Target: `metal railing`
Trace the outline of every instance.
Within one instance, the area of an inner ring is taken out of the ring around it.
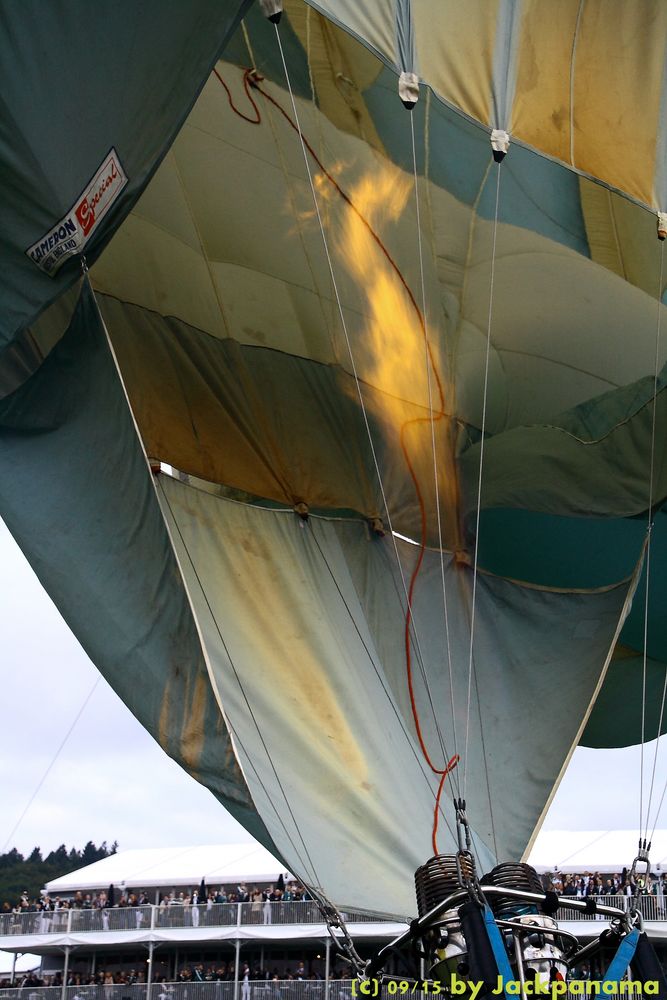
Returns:
[[[12,987],[0,989],[0,1000],[146,1000],[148,985],[143,983],[130,985],[117,984],[74,986],[67,986],[64,999],[61,986],[39,987]],[[325,1000],[326,980],[256,980],[238,983],[239,1000]],[[233,980],[220,981],[153,983],[150,988],[150,1000],[234,1000],[235,984]],[[351,996],[351,980],[329,980],[329,1000],[348,1000]]]
[[[236,983],[232,981],[178,982],[128,985],[114,984],[95,986],[68,986],[64,992],[62,987],[44,987],[0,988],[0,1000],[352,1000],[355,996],[362,1000],[367,1000],[353,985],[353,981],[335,979],[329,980],[259,980]],[[405,996],[428,1000],[437,995],[433,992],[403,991],[400,984],[393,983],[394,990],[389,983],[380,987],[377,1000],[391,1000]],[[605,1000],[626,1000],[630,994],[605,994]],[[560,1000],[580,1000],[581,994],[564,993]]]
[[[60,911],[47,913],[37,912],[5,913],[0,914],[0,936],[29,935],[55,933],[68,933],[69,910],[58,910]]]
[[[170,904],[161,904],[155,908],[155,920],[154,927],[161,929],[176,928],[221,927],[239,925],[239,908],[244,904],[230,903],[187,905],[175,903]]]
[[[667,921],[667,898],[650,895],[640,895],[635,902],[633,898],[622,895],[597,895],[591,897],[596,903],[625,909],[630,905],[635,905],[646,921]],[[557,921],[581,921],[602,920],[607,919],[600,915],[574,911],[560,907],[556,915]]]
[[[320,909],[315,901],[283,901],[277,902],[263,901],[238,904],[240,909],[240,924],[244,925],[253,924],[304,924],[323,923],[324,919]],[[342,914],[346,922],[378,922],[379,918],[350,912]]]
[[[124,931],[151,928],[154,906],[136,907],[115,907],[84,909],[60,909],[56,911],[34,912],[26,912],[15,914],[0,914],[0,936],[29,935],[40,935],[112,931]]]
[[[131,907],[109,907],[102,909],[64,909],[48,912],[0,913],[0,937],[12,937],[26,935],[76,934],[89,932],[128,931],[155,929],[189,929],[254,925],[292,925],[322,923],[324,918],[314,901],[261,902],[187,905],[172,903]],[[642,895],[637,900],[638,908],[645,921],[667,921],[667,898],[660,896]],[[560,908],[556,916],[559,921],[580,921],[603,920],[602,916]],[[626,896],[613,895],[592,897],[600,904],[623,908],[630,902]],[[389,922],[376,917],[348,912],[342,915],[348,923],[365,922]]]
[[[109,907],[101,909],[72,909],[68,911],[71,915],[68,930],[72,933],[78,933],[90,931],[116,931],[137,930],[151,927],[153,907],[149,905],[132,907]]]
[[[303,980],[258,980],[246,982],[222,981],[154,983],[150,987],[150,1000],[234,1000],[236,986],[238,990],[238,1000],[352,1000],[352,980],[313,980]],[[130,985],[112,984],[102,985],[70,986],[66,988],[64,998],[61,986],[41,987],[12,987],[0,989],[0,1000],[147,1000],[148,987],[146,983]],[[385,986],[380,994],[383,998],[387,995]]]
[[[176,903],[155,905],[85,909],[63,909],[45,912],[0,913],[0,937],[11,937],[19,935],[42,935],[113,931],[130,931],[152,929],[184,929],[270,924],[290,925],[322,923],[323,917],[316,903],[312,901],[261,902],[204,904],[193,905]],[[349,912],[343,915],[348,923],[375,921],[379,918]]]

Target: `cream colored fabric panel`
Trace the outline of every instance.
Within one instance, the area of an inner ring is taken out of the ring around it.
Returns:
[[[343,26],[349,31],[370,45],[380,53],[394,66],[398,66],[398,56],[396,46],[396,0],[376,0],[372,3],[361,3],[357,0],[318,0],[309,4]]]
[[[518,424],[544,421],[602,391],[638,379],[654,368],[656,301],[605,267],[597,266],[569,248],[527,230],[501,223],[497,233],[489,402],[486,423],[492,433]],[[476,426],[481,426],[481,406],[491,273],[492,221],[480,218],[443,191],[432,191],[430,200],[437,265],[444,286],[443,301],[453,342],[452,370],[456,371],[455,408],[457,415]],[[624,204],[618,218],[628,221],[622,236],[625,255],[638,276],[641,259],[650,258],[645,284],[655,283],[652,297],[657,291],[660,243],[648,232],[644,240],[635,230],[636,223],[650,224],[650,212]],[[633,352],[627,353],[629,330],[633,339]],[[603,331],[605,350],[600,352],[599,331]],[[667,356],[667,348],[661,353],[661,364]]]
[[[188,192],[184,184],[174,152],[172,147],[155,174],[134,210],[133,216],[169,233],[197,253],[201,253],[202,249],[201,237],[193,216]],[[165,205],[169,208],[168,217],[165,211]]]
[[[367,517],[383,512],[352,369],[296,133],[276,107],[256,93],[263,120],[255,126],[233,112],[222,84],[211,78],[173,150],[137,208],[93,269],[97,289],[156,313],[153,320],[118,307],[109,323],[151,453],[194,475],[282,503],[355,510]],[[434,495],[424,343],[417,302],[421,300],[413,179],[357,136],[333,126],[309,100],[298,100],[301,125],[336,181],[364,218],[352,209],[332,182],[315,169],[317,189],[361,389],[396,525],[414,537],[420,522],[420,493],[431,532]],[[488,425],[492,433],[525,423],[544,422],[601,391],[637,379],[653,369],[655,301],[611,271],[543,235],[501,221],[498,230]],[[422,230],[437,442],[446,458],[441,463],[447,545],[459,547],[458,485],[453,456],[466,440],[451,417],[480,426],[493,223],[442,189],[421,180]],[[640,284],[649,273],[635,221],[648,222],[650,214],[622,205],[594,246],[606,246],[614,224],[627,274]],[[238,67],[218,65],[238,107],[252,116]],[[508,158],[500,197],[524,198]],[[289,112],[289,95],[265,80],[262,87]],[[396,101],[397,122],[409,144],[409,118]],[[225,342],[219,354],[206,333]],[[166,317],[174,316],[188,328],[182,331]],[[296,364],[277,377],[291,355]],[[627,354],[628,331],[632,331],[633,351]],[[234,351],[234,344],[259,352]]]
[[[281,165],[267,162],[253,151],[247,152],[229,146],[196,129],[188,129],[181,142],[176,145],[174,152],[207,258],[212,261],[230,261],[253,270],[264,271],[282,280],[303,286],[311,283],[308,265],[299,242],[298,218],[312,211],[312,199],[308,185],[299,180],[294,204],[290,201]],[[252,144],[257,129],[246,132],[246,141]],[[297,145],[298,139],[293,132],[291,145]],[[312,239],[312,249],[320,249]]]
[[[254,802],[291,869],[322,886],[339,903],[377,910],[379,884],[383,884],[382,909],[401,914],[413,913],[413,870],[430,856],[435,780],[417,745],[409,696],[402,638],[405,614],[391,541],[371,538],[364,524],[311,518],[306,525],[290,512],[267,511],[227,501],[163,476],[158,482],[166,518],[179,526],[172,532],[201,629],[212,676]],[[467,800],[482,872],[487,869],[492,851],[501,858],[520,857],[585,714],[623,609],[628,583],[591,593],[550,592],[483,575],[478,580],[476,641],[469,742]],[[413,606],[430,694],[438,712],[438,736],[427,690],[415,661],[415,695],[426,744],[437,763],[456,749],[464,752],[471,583],[471,567],[445,562],[450,613],[454,706],[460,743],[454,747],[448,667],[443,652],[442,599],[439,558],[429,551],[418,579]],[[450,788],[446,788],[437,846],[442,853],[452,850]],[[408,576],[418,556],[418,548],[399,542],[402,563]],[[534,721],[548,702],[551,712],[548,740]],[[553,638],[544,649],[544,628]]]
[[[193,325],[217,337],[223,337],[226,332],[224,317],[212,283],[209,269],[203,255],[158,225],[131,214],[96,263],[91,273],[94,286],[97,291],[111,294],[164,315],[188,316]]]
[[[471,0],[463,5],[457,0],[414,0],[412,7],[415,35],[417,72],[440,96],[484,124],[491,124],[491,101],[494,47],[498,5],[497,0]]]
[[[571,58],[580,0],[522,0],[522,28],[519,47],[516,89],[510,131],[514,135],[538,149],[565,162],[570,162],[570,74]]]
[[[407,915],[414,911],[412,873],[430,854],[430,825],[436,782],[419,763],[412,741],[398,724],[393,700],[377,676],[382,668],[331,530],[320,523],[304,528],[295,515],[256,510],[228,503],[164,478],[160,480],[168,524],[173,514],[177,522],[176,546],[195,607],[214,681],[251,794],[291,869],[345,903]],[[352,624],[320,553],[310,536],[314,533],[334,564],[357,626]],[[361,546],[371,544],[362,525],[348,528]]]
[[[624,0],[591,0],[584,4],[577,43],[574,84],[574,162],[577,167],[612,184],[648,205],[653,204],[656,157],[656,131],[665,126],[660,121],[660,104],[667,33],[667,6],[660,0],[645,0],[631,4]]]
[[[200,235],[235,262],[205,261],[186,241],[160,227],[155,198],[145,213],[129,220],[94,269],[97,287],[162,314],[191,317],[188,325],[243,344],[270,348],[341,367],[350,374],[351,364],[313,216],[299,226],[275,192],[286,175],[261,156],[257,169],[266,171],[266,183],[255,186],[251,200],[237,199],[235,178],[246,173],[252,154],[220,143],[220,151],[203,155],[211,135],[193,127],[186,130],[176,155]],[[652,368],[655,306],[643,293],[575,252],[534,233],[504,223],[499,226],[488,425],[494,431],[523,423],[547,420],[600,391],[642,376]],[[401,284],[399,271],[413,290],[418,288],[414,209],[409,177],[394,168],[380,169],[384,161],[356,138],[338,133],[324,121],[325,146],[334,145],[337,136],[351,155],[336,176],[343,188],[366,201],[365,210],[397,264],[395,270],[371,237],[332,188],[323,200],[336,274],[363,393],[383,456],[382,470],[400,512],[417,510],[399,435],[402,431],[423,492],[432,481],[428,422],[411,423],[424,416],[427,397],[423,339],[416,309]],[[150,339],[135,338],[129,369],[156,454],[188,472],[283,502],[303,499],[312,504],[353,509],[368,515],[379,512],[376,490],[347,485],[375,480],[372,468],[341,476],[337,458],[318,486],[312,474],[292,476],[289,469],[322,468],[317,456],[323,447],[336,456],[336,402],[318,427],[321,411],[307,390],[284,427],[290,453],[267,455],[259,464],[240,459],[233,478],[225,478],[238,436],[222,429],[235,419],[213,400],[229,379],[240,378],[253,399],[255,377],[242,361],[240,372],[212,383],[200,403],[195,387],[203,378],[192,358],[169,361],[170,378],[185,379],[190,417],[176,427],[162,391],[161,363],[149,358]],[[444,411],[480,426],[493,223],[480,218],[446,192],[423,184],[426,280],[433,362],[443,390]],[[301,205],[309,204],[305,181],[290,176],[289,187]],[[387,199],[401,189],[398,219],[385,219]],[[357,400],[354,382],[347,378],[335,391]],[[285,151],[295,138],[287,124],[278,141]],[[285,406],[261,380],[261,392],[279,408]],[[262,128],[245,125],[244,139],[252,142]],[[227,441],[224,467],[216,456],[220,439]],[[438,425],[451,455],[448,420]],[[353,253],[342,242],[356,233],[360,243]],[[267,424],[264,417],[248,431],[248,442]],[[606,351],[590,333],[603,327]],[[633,330],[634,350],[627,356],[627,330]],[[161,418],[148,414],[148,398],[158,407]],[[455,510],[455,477],[450,476],[451,508]],[[164,341],[157,349],[160,358],[171,352]],[[433,384],[435,407],[440,408],[439,392]],[[448,372],[457,371],[456,388]],[[114,330],[129,321],[116,319]]]
[[[523,509],[561,516],[619,518],[643,515],[647,508],[653,409],[652,400],[652,379],[646,375],[640,385],[632,384],[604,395],[578,412],[563,415],[560,423],[515,427],[488,440],[484,450],[484,478],[482,507]],[[465,517],[471,517],[476,507],[480,444],[474,444],[462,457],[459,464]],[[659,498],[667,496],[667,466],[661,450],[655,460],[653,496]],[[667,425],[667,394],[663,387],[657,395],[656,427]]]
[[[367,517],[386,517],[354,379],[336,367],[319,365],[262,348],[241,347],[233,341],[221,341],[173,320],[103,297],[101,306],[147,451],[152,456],[200,478],[287,505],[305,501],[311,508],[348,509]],[[375,448],[395,529],[414,535],[420,520],[419,497],[424,504],[430,539],[437,539],[430,422],[424,410],[363,386],[363,390]],[[439,490],[444,538],[449,547],[458,547],[458,516],[457,477],[453,462],[457,424],[441,415],[435,421],[436,446],[439,453]]]
[[[661,247],[656,237],[656,218],[654,214],[641,209],[621,196],[585,178],[580,178],[581,205],[592,259],[654,297],[662,297],[662,291],[659,287]],[[663,274],[663,288],[667,278]]]
[[[349,442],[359,439],[359,428],[353,408],[335,405],[336,373],[320,365],[307,366],[290,356],[252,350],[247,356],[233,340],[223,342],[149,312],[104,298],[101,306],[148,453],[189,473],[289,505],[302,500],[314,506],[346,507],[377,514],[376,487],[365,460]]]
[[[545,420],[556,418],[559,413],[613,387],[608,381],[585,370],[580,370],[573,366],[567,370],[567,381],[564,377],[563,365],[546,357],[529,355],[519,350],[500,350],[493,352],[493,363],[500,373],[500,384],[505,387],[505,392],[493,391],[490,395],[497,409],[505,408],[504,418],[506,429],[532,423],[538,414],[545,414]],[[479,343],[477,343],[477,362],[479,366]],[[587,335],[584,329],[580,335]]]
[[[243,343],[270,347],[353,370],[345,332],[348,332],[359,377],[384,392],[423,406],[427,404],[423,337],[418,307],[406,290],[419,288],[416,220],[412,176],[394,166],[365,141],[334,126],[307,101],[299,100],[299,117],[304,133],[317,147],[331,179],[311,162],[347,330],[343,330],[297,134],[270,103],[257,96],[264,117],[258,126],[243,121],[231,111],[224,89],[215,76],[206,89],[149,191],[96,265],[94,276],[98,290],[177,318],[216,336],[229,336]],[[244,98],[238,68],[219,63],[219,70],[241,108]],[[427,301],[439,301],[439,288],[432,258],[425,256]],[[291,110],[286,92],[264,81],[263,86],[282,107]],[[437,342],[442,319],[436,309],[429,318],[432,340]],[[396,97],[397,113],[409,139],[409,121]],[[177,194],[177,210],[172,218],[167,191]]]
[[[466,797],[469,817],[480,837],[497,848],[498,859],[520,858],[541,811],[538,803],[547,801],[585,713],[611,646],[628,589],[628,582],[604,590],[581,593],[534,588],[480,572],[477,579],[473,673],[468,714],[468,669],[473,576],[471,566],[447,558],[445,564],[454,711],[459,742],[454,746],[448,660],[439,559],[435,552],[427,552],[414,592],[413,606],[422,654],[447,753],[456,748],[465,757],[465,731],[469,725]],[[388,581],[368,573],[366,609],[395,699],[408,720],[411,716],[400,637],[401,614],[387,615],[392,605]],[[420,669],[414,667],[415,691],[424,739],[433,756],[438,753],[439,740]],[[409,572],[416,549],[401,543],[401,559]],[[544,706],[549,705],[549,732],[535,722],[544,718]],[[354,566],[354,555],[348,552],[348,561]]]
[[[563,410],[601,391],[605,382],[607,389],[630,382],[654,370],[656,303],[647,296],[602,267],[590,267],[578,254],[545,241],[543,252],[521,252],[526,245],[535,244],[536,237],[509,226],[498,234],[495,276],[492,342],[496,350],[516,354],[545,363],[538,384],[553,381],[551,390],[538,397],[524,375],[520,382],[508,384],[507,391],[513,403],[504,423],[498,423],[502,410],[496,412],[489,427],[492,433],[508,426],[548,419],[556,414],[549,407],[550,399]],[[490,267],[487,251],[481,249],[480,257],[470,263],[463,315],[475,330],[486,332]],[[461,396],[458,392],[459,412],[479,427],[481,396],[457,364],[457,377],[464,382],[475,409],[463,410]],[[477,356],[476,370],[482,378],[484,346],[478,334],[472,339],[466,336],[466,327],[462,326],[457,356],[473,351]],[[633,352],[627,353],[629,330],[633,338]],[[600,331],[604,331],[605,351],[600,351]],[[590,377],[588,388],[580,380],[584,374]],[[532,378],[538,374],[532,364]],[[578,377],[571,380],[572,368]],[[667,345],[662,350],[663,361]]]
[[[373,84],[384,68],[377,58],[341,28],[299,0],[293,0],[285,6],[292,26],[306,52],[313,95],[319,107],[328,120],[344,131],[362,138],[379,151],[383,149],[382,144],[363,96],[363,91]]]
[[[330,329],[332,308],[323,311],[320,298],[331,294],[319,231],[311,224],[312,200],[307,183],[292,176],[288,182],[268,121],[261,129],[245,123],[241,133],[251,153],[234,145],[237,116],[230,112],[223,88],[215,78],[193,119],[184,129],[139,204],[93,269],[96,288],[164,315],[173,315],[217,337],[233,336],[241,342],[274,346],[325,361],[334,360]],[[214,135],[218,118],[225,111],[230,129],[229,143]],[[289,146],[299,153],[295,134],[289,129]],[[238,69],[221,70],[238,81]],[[200,127],[208,109],[209,131]],[[303,167],[297,156],[292,168]],[[307,346],[298,339],[308,337]]]
[[[216,263],[211,265],[211,271],[220,297],[223,302],[229,335],[239,343],[257,346],[274,346],[281,351],[322,362],[333,362],[333,349],[322,336],[322,328],[326,329],[326,315],[319,297],[311,290],[292,284],[288,284],[272,276],[233,264]]]

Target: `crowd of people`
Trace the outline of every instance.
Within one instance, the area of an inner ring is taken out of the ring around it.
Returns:
[[[206,918],[214,904],[227,903],[250,903],[250,920],[245,922],[271,924],[272,920],[272,905],[276,903],[304,902],[312,899],[307,890],[297,882],[293,881],[281,886],[269,886],[262,888],[241,883],[232,890],[221,887],[217,890],[207,893],[205,900],[201,899],[201,891],[171,893],[160,896],[158,924],[162,926],[182,924],[196,926],[207,922]],[[183,916],[179,918],[179,909]]]
[[[211,905],[215,903],[294,902],[311,899],[306,888],[295,880],[286,883],[281,878],[275,886],[270,885],[263,889],[242,882],[234,887],[222,885],[215,889],[201,888],[179,892],[159,893],[159,906],[184,906]],[[23,892],[20,899],[13,904],[5,901],[2,906],[2,913],[25,913],[73,909],[78,910],[103,909],[107,907],[145,906],[152,902],[144,888],[135,892],[124,889],[120,891],[111,886],[108,891],[103,890],[97,893],[78,892],[70,899],[63,899],[59,896],[52,897],[46,894],[30,899],[27,891]]]
[[[276,884],[261,889],[256,886],[249,887],[244,881],[234,887],[223,885],[217,888],[205,888],[160,894],[159,899],[160,906],[248,902],[260,899],[276,902],[305,900],[310,899],[307,889],[295,880],[285,883],[283,879]],[[13,904],[5,901],[2,907],[2,912],[24,912],[51,911],[70,908],[85,909],[147,905],[152,901],[145,890],[119,890],[110,885],[108,892],[103,890],[95,894],[78,892],[70,899],[57,896],[51,898],[47,893],[30,899],[27,890],[22,893],[20,899]]]
[[[14,905],[6,900],[0,909],[0,935],[12,933],[13,918],[25,914],[36,914],[35,926],[31,932],[42,933],[66,928],[68,910],[80,911],[76,924],[77,929],[113,929],[121,925],[118,917],[110,923],[109,912],[137,907],[135,920],[137,928],[145,922],[145,915],[141,908],[152,902],[145,890],[119,891],[110,885],[109,890],[96,893],[78,892],[70,899],[45,895],[31,899],[26,891]],[[158,905],[158,926],[198,926],[207,922],[206,917],[216,903],[250,903],[250,922],[271,924],[272,920],[271,909],[273,903],[302,902],[312,898],[300,883],[292,881],[262,888],[241,883],[235,887],[223,886],[208,890],[202,885],[199,889],[160,893]],[[129,925],[126,920],[121,926]]]
[[[45,894],[31,899],[26,891],[13,905],[6,901],[0,909],[0,935],[16,932],[9,927],[18,914],[33,914],[39,926],[30,929],[34,932],[66,929],[69,910],[77,911],[77,928],[111,929],[122,919],[125,925],[133,926],[134,916],[121,917],[120,912],[135,909],[137,929],[146,916],[145,907],[152,902],[146,890],[132,891],[111,886],[108,890],[92,893],[77,892],[71,899]],[[311,899],[306,888],[295,881],[284,882],[281,878],[276,885],[260,887],[242,882],[235,886],[205,887],[204,882],[198,889],[164,892],[157,897],[156,926],[204,926],[214,905],[224,903],[248,903],[244,922],[271,924],[273,904],[307,901]],[[650,895],[658,898],[658,907],[663,907],[667,891],[667,874],[658,873],[636,876],[626,869],[614,874],[595,872],[563,873],[555,869],[540,876],[544,889],[569,897]],[[183,964],[178,971],[154,968],[153,983],[163,984],[163,991],[155,994],[156,1000],[174,1000],[169,996],[174,983],[225,982],[235,980],[235,962],[222,962],[212,964]],[[249,1000],[248,987],[249,982],[304,980],[322,980],[324,970],[308,968],[302,960],[294,968],[266,970],[258,963],[240,965],[241,1000]],[[67,985],[74,987],[106,987],[146,984],[145,968],[110,971],[103,968],[88,976],[74,970],[68,974]],[[61,973],[41,978],[32,972],[15,980],[14,985],[27,987],[62,986]],[[345,979],[349,977],[349,969],[331,970],[330,979]],[[19,933],[27,933],[24,920]],[[230,920],[237,921],[234,912],[230,910]],[[2,981],[0,987],[10,986],[9,981]]]
[[[298,902],[312,899],[307,890],[295,880],[273,886],[260,887],[242,882],[235,887],[227,886],[160,893],[158,899],[159,909],[163,911],[172,907],[199,907],[199,911],[221,903],[252,903],[258,913],[262,904],[274,902]],[[5,901],[0,908],[0,914],[17,914],[33,912],[57,912],[70,909],[80,910],[113,909],[150,905],[153,901],[146,890],[119,890],[110,885],[109,890],[92,893],[77,892],[72,898],[52,897],[46,894],[31,898],[26,890],[14,904]],[[615,874],[602,874],[598,872],[562,873],[556,868],[542,876],[544,887],[563,895],[634,895],[636,882],[627,869]],[[651,874],[648,880],[638,877],[639,888],[642,893],[667,896],[667,874]]]
[[[262,968],[258,963],[252,966],[244,962],[240,968],[239,980],[241,984],[255,982],[322,981],[323,972],[309,971],[303,959],[293,966],[280,971],[277,967],[270,970]],[[146,974],[142,968],[111,972],[102,968],[89,976],[76,972],[70,972],[67,979],[67,987],[84,987],[129,986],[146,984]],[[235,978],[235,962],[222,962],[206,965],[202,963],[183,964],[176,975],[175,983],[220,982],[233,982]],[[63,987],[62,973],[41,977],[34,971],[15,978],[14,987]],[[163,972],[157,972],[152,980],[156,983],[156,1000],[166,1000],[170,991],[160,991],[159,986],[173,983],[174,979]],[[330,978],[340,980],[350,978],[349,968],[334,968],[330,974]],[[9,980],[1,980],[0,988],[10,987]]]
[[[1,914],[44,913],[51,913],[71,909],[85,910],[102,909],[111,906],[122,907],[147,905],[150,901],[146,892],[132,893],[122,893],[116,902],[105,890],[95,894],[77,892],[73,898],[69,899],[58,896],[52,897],[47,894],[31,898],[26,890],[22,894],[19,900],[13,904],[7,901],[2,904]]]
[[[543,875],[542,880],[545,890],[553,891],[563,896],[573,896],[583,898],[590,896],[633,896],[638,892],[644,895],[652,895],[663,899],[667,894],[667,874],[653,873],[647,878],[642,874],[635,877],[625,868],[621,873],[609,874],[602,874],[598,872],[572,873],[561,873],[556,869]]]

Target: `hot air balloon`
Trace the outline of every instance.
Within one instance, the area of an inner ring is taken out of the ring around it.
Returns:
[[[664,123],[667,8],[659,2],[390,0],[284,3],[210,0],[48,4],[3,5],[1,254],[4,308],[0,320],[0,513],[59,610],[101,672],[162,747],[309,886],[341,905],[394,915],[413,912],[412,873],[433,854],[456,850],[454,798],[464,796],[479,871],[526,854],[575,746],[634,744],[663,730],[664,643],[665,339],[661,334],[667,196]]]

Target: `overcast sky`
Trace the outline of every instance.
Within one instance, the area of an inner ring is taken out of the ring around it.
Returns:
[[[89,838],[96,842],[118,840],[121,848],[249,841],[250,837],[206,789],[186,775],[162,750],[131,714],[89,660],[47,596],[0,519],[0,634],[2,638],[2,748],[0,759],[0,852],[86,697],[99,677],[97,687],[47,778],[9,844],[24,853],[37,844],[46,852],[64,842],[81,848]]]
[[[124,706],[90,662],[48,598],[0,520],[0,626],[2,638],[2,752],[0,758],[0,852],[14,846],[25,854],[38,844],[45,853],[63,843],[81,848],[89,838],[96,842],[118,840],[120,848],[240,842],[251,839],[210,794],[169,759]],[[629,829],[638,827],[639,748],[609,751],[577,750],[546,820],[546,828],[576,830]],[[12,830],[98,677],[97,687],[54,765],[14,835]],[[656,807],[667,775],[667,743],[660,748],[654,798]],[[650,776],[654,743],[645,749],[645,771]],[[609,721],[611,726],[623,724],[621,719]],[[667,825],[663,808],[660,826]],[[636,844],[628,845],[630,858]]]

